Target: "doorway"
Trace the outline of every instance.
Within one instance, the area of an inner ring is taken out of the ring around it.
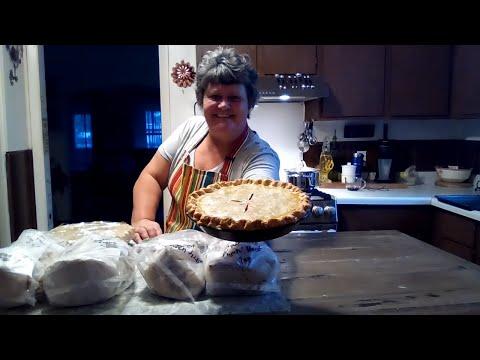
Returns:
[[[122,46],[80,45],[68,46],[44,45],[46,98],[47,104],[52,196],[53,225],[97,220],[130,222],[132,206],[132,188],[140,172],[152,157],[162,141],[158,46]],[[160,204],[156,221],[163,225],[163,208]]]

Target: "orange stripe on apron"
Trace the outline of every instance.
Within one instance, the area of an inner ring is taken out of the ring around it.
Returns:
[[[232,152],[225,157],[224,163],[220,172],[205,171],[195,168],[189,164],[190,152],[197,147],[204,139],[204,137],[185,152],[182,159],[174,170],[168,184],[168,188],[172,196],[172,200],[166,223],[166,233],[170,233],[186,229],[194,228],[195,223],[186,216],[185,211],[186,202],[189,194],[199,189],[216,182],[228,180],[231,172],[233,162],[238,152],[248,137],[249,130],[248,125],[242,134],[234,143],[232,147]]]

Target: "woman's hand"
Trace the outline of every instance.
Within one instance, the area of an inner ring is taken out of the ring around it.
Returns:
[[[144,240],[160,235],[162,232],[160,225],[156,222],[148,219],[142,219],[133,223],[132,223],[135,233],[134,238],[135,242],[140,243]]]

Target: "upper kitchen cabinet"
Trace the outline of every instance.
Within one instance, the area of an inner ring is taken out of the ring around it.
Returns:
[[[451,118],[466,118],[480,115],[480,73],[479,69],[480,63],[480,45],[463,45],[461,46],[454,46],[453,53],[452,87],[451,94]]]
[[[384,100],[385,46],[377,45],[327,45],[318,47],[317,53],[319,57],[318,73],[323,76],[329,87],[330,93],[328,97],[323,100],[321,116],[326,118],[347,117],[375,117],[384,115]]]
[[[258,55],[257,68],[260,75],[285,74],[293,74],[297,73],[310,74],[316,74],[317,68],[317,62],[316,45],[257,45],[257,57]]]
[[[323,77],[329,87],[330,93],[328,97],[323,99],[310,101],[305,103],[305,118],[317,120],[321,118],[327,119],[349,117],[378,117],[384,115],[385,93],[385,69],[386,47],[381,45],[319,45],[317,49],[318,61],[318,69],[317,73]]]
[[[386,88],[387,116],[424,117],[449,117],[449,101],[451,54],[451,46],[439,45],[396,45],[387,47],[386,66]]]
[[[257,45],[196,45],[196,51],[197,67],[200,62],[204,54],[208,51],[213,50],[219,46],[227,48],[235,48],[238,54],[248,54],[251,60],[252,66],[257,67]]]

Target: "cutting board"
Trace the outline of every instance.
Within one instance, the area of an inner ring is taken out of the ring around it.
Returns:
[[[403,189],[408,188],[408,185],[403,183],[367,183],[367,188],[372,189]],[[346,184],[339,182],[334,182],[330,183],[320,183],[319,187],[321,188],[328,189],[344,189]]]
[[[440,180],[436,180],[435,185],[442,187],[462,188],[468,188],[473,186],[473,184],[468,182],[466,184],[465,182],[461,183],[447,182]]]

